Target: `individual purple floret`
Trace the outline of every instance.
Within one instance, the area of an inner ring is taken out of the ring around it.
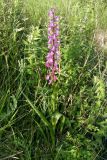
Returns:
[[[59,70],[60,54],[60,47],[59,32],[59,17],[55,15],[55,10],[53,7],[49,12],[48,16],[49,16],[48,34],[48,46],[49,52],[46,57],[46,66],[48,70],[48,73],[46,77],[46,81],[47,79],[49,83],[50,84],[54,82],[58,79],[57,76],[58,72],[59,74]]]

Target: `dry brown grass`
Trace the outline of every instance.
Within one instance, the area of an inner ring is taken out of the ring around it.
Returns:
[[[95,32],[94,36],[95,42],[98,48],[99,49],[103,49],[101,50],[107,51],[107,30],[99,29],[98,28]]]

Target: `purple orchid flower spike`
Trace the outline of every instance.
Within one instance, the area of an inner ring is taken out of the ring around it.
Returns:
[[[49,12],[48,14],[49,18],[48,33],[48,46],[49,52],[47,56],[46,57],[46,64],[45,64],[47,68],[48,72],[47,77],[46,75],[46,80],[47,80],[49,84],[51,84],[56,81],[57,81],[58,77],[57,76],[60,70],[59,66],[60,58],[60,46],[59,31],[59,17],[55,15],[55,10],[53,7]]]

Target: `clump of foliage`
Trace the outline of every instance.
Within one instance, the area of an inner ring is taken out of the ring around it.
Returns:
[[[106,104],[107,106],[106,94],[107,84],[106,80],[107,76],[107,55],[101,50],[97,50],[94,40],[94,33],[100,21],[99,11],[101,10],[101,5],[106,8],[105,2],[101,0],[96,4],[96,2],[92,0],[87,2],[80,0],[65,0],[67,1],[60,0],[56,3],[53,1],[44,0],[42,4],[40,0],[33,1],[35,0],[12,0],[8,1],[0,0],[0,21],[1,19],[0,29],[0,98],[0,159],[5,159],[36,160],[42,159],[69,160],[92,160],[96,159],[107,158],[106,145],[107,147],[107,111]],[[57,13],[61,17],[60,22],[61,56],[61,71],[57,81],[52,85],[48,84],[45,78],[47,71],[45,65],[46,56],[48,52],[47,43],[47,28],[48,10],[55,5]]]

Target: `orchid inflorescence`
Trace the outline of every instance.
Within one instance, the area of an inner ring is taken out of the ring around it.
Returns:
[[[59,69],[60,55],[60,47],[59,32],[59,17],[55,15],[55,10],[53,7],[49,12],[49,18],[48,33],[48,46],[49,52],[47,56],[46,57],[46,66],[48,70],[48,73],[46,77],[46,81],[47,79],[50,85],[51,84],[57,80],[58,78],[57,79],[57,75],[59,72],[60,67]]]

